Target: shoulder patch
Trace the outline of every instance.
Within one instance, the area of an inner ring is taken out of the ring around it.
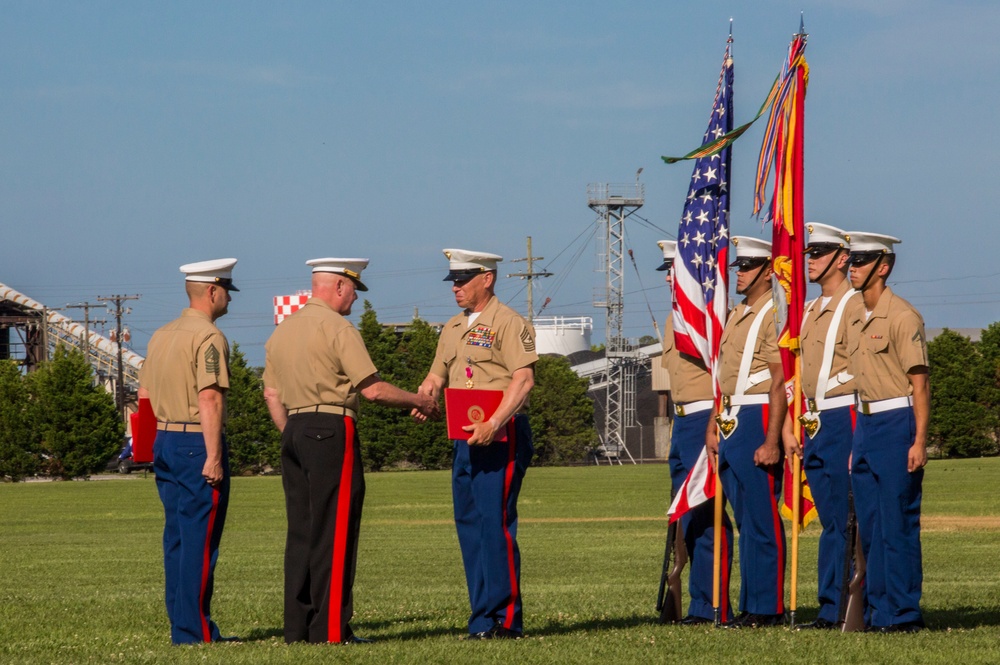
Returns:
[[[520,338],[523,349],[526,353],[531,353],[535,352],[535,343],[528,328],[526,327],[521,329]]]
[[[211,344],[205,351],[204,355],[205,367],[206,372],[210,374],[219,374],[220,370],[220,353],[214,344]]]

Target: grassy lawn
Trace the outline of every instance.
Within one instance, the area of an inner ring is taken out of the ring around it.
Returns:
[[[914,636],[791,632],[783,628],[735,631],[656,625],[654,606],[666,528],[667,466],[530,469],[520,501],[526,638],[518,642],[462,642],[468,608],[457,541],[452,523],[448,472],[369,474],[356,589],[355,631],[378,642],[353,647],[284,645],[281,634],[284,507],[279,478],[235,478],[217,574],[213,616],[225,633],[244,636],[246,643],[171,647],[163,601],[160,543],[162,516],[152,476],[88,482],[3,484],[0,492],[0,662],[23,663],[239,663],[554,662],[883,663],[1000,663],[1000,575],[996,565],[1000,534],[1000,459],[930,462],[924,482],[924,610],[930,629]],[[804,622],[814,617],[817,527],[802,534],[798,618]]]

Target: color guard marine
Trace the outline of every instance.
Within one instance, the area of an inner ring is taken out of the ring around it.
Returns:
[[[741,613],[727,626],[750,627],[781,625],[784,621],[785,535],[778,504],[782,482],[781,432],[787,409],[783,373],[776,333],[770,276],[771,243],[756,238],[736,236],[731,241],[736,248],[737,290],[745,299],[731,311],[722,337],[720,351],[720,385],[723,396],[722,410],[709,423],[705,441],[710,454],[717,454],[719,472],[725,496],[732,506],[739,535],[741,586],[739,606]]]
[[[675,345],[672,315],[668,315],[664,329],[662,363],[670,378],[670,389],[674,412],[668,461],[673,489],[677,492],[699,457],[705,444],[705,435],[714,407],[714,390],[711,374],[702,359],[679,351]],[[711,623],[714,619],[713,596],[714,537],[714,504],[706,501],[690,510],[681,519],[685,544],[690,561],[689,588],[690,601],[687,615],[680,623],[689,625]],[[733,619],[728,596],[729,580],[732,563],[732,523],[724,511],[723,516],[720,616],[724,623]],[[665,271],[665,278],[672,295],[673,289],[672,271],[676,250],[676,241],[661,240],[658,244],[663,253],[663,262],[656,270]]]
[[[818,551],[818,618],[813,622],[795,626],[799,629],[833,629],[839,627],[845,555],[848,546],[848,530],[850,485],[849,460],[855,420],[855,381],[848,369],[846,309],[850,303],[860,299],[847,280],[850,237],[843,230],[819,223],[808,223],[807,228],[809,235],[806,249],[808,278],[821,287],[821,295],[806,304],[801,329],[801,377],[804,406],[801,418],[802,446],[794,437],[790,412],[785,424],[784,436],[786,455],[800,455],[822,528]]]
[[[864,232],[850,232],[850,282],[861,295],[846,312],[850,372],[856,379],[858,414],[852,449],[851,476],[861,542],[867,565],[866,589],[870,612],[869,630],[880,632],[916,632],[925,626],[920,608],[922,573],[920,522],[923,470],[927,460],[926,445],[930,409],[929,366],[923,318],[915,308],[885,285],[895,263],[894,245],[901,241],[893,236]]]

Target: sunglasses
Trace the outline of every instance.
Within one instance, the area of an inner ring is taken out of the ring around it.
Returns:
[[[816,259],[828,255],[841,249],[840,247],[834,247],[814,246],[806,249],[805,253],[809,258]]]
[[[768,259],[740,259],[733,263],[738,272],[745,272],[765,265],[768,261]]]
[[[856,267],[867,265],[875,261],[885,254],[881,252],[866,252],[864,253],[853,253],[850,255],[849,262],[851,266],[858,266]]]

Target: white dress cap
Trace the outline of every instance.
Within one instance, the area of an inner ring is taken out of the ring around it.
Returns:
[[[893,245],[902,242],[900,239],[888,235],[864,232],[855,232],[853,231],[848,233],[850,240],[850,253],[881,253],[885,254],[894,253]]]
[[[185,274],[185,281],[209,283],[215,284],[231,291],[239,291],[232,282],[232,271],[237,262],[236,258],[225,258],[191,263],[180,266],[180,271]]]
[[[812,222],[813,223],[807,223],[806,227],[809,234],[807,247],[815,245],[837,246],[843,248],[848,247],[851,239],[848,233],[838,228],[824,224]]]
[[[490,253],[460,249],[449,249],[441,250],[449,261],[449,272],[443,281],[463,281],[483,272],[496,271],[499,263],[503,260],[502,256]]]
[[[358,291],[367,291],[368,289],[360,280],[362,271],[369,265],[369,258],[320,258],[308,260],[306,264],[312,267],[312,273],[322,272],[340,274],[350,278],[354,283]]]
[[[730,239],[736,247],[736,259],[751,259],[760,258],[771,259],[771,242],[758,238],[743,236],[734,236]]]
[[[671,267],[675,258],[677,242],[672,240],[661,240],[656,243],[662,251],[663,255],[663,262],[656,270],[660,271],[667,270]]]

